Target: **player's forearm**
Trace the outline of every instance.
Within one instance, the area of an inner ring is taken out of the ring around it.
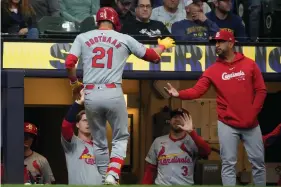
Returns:
[[[156,47],[158,48],[147,48],[145,53],[143,57],[142,58],[143,60],[151,62],[156,64],[160,62],[161,61],[161,57],[160,55],[162,54],[161,50],[163,50],[163,46],[162,48],[160,47]]]
[[[154,178],[156,174],[157,170],[157,166],[155,165],[149,164],[151,163],[146,163],[144,174],[143,181],[142,179],[142,184],[153,184],[154,182]]]
[[[263,78],[262,74],[259,69],[257,65],[257,64],[254,63],[254,83],[255,97],[253,103],[253,107],[255,111],[255,114],[258,115],[258,114],[261,110],[264,103],[265,97],[266,99],[267,92],[265,84]]]
[[[208,156],[211,152],[211,149],[207,142],[202,139],[203,138],[199,136],[196,132],[196,131],[193,130],[191,133],[189,133],[194,142],[198,148],[199,154],[200,156],[204,157]]]
[[[63,121],[62,126],[61,132],[64,139],[68,141],[71,140],[72,137],[74,133],[73,130],[73,126],[75,125],[76,119],[76,114],[78,113],[81,106],[79,103],[75,102],[74,102],[72,106],[70,108],[68,112]]]
[[[210,84],[210,80],[206,77],[201,77],[193,88],[191,88],[179,91],[179,98],[183,100],[190,100],[199,98],[207,92],[209,88]]]
[[[69,80],[72,82],[76,82],[78,80],[77,77],[76,72],[76,68],[68,68],[67,71]]]
[[[254,100],[253,105],[255,112],[256,115],[258,115],[258,114],[261,110],[264,103],[264,99],[265,100],[267,94],[266,89],[259,89],[258,91],[257,89]]]
[[[71,54],[67,55],[67,57],[65,63],[65,67],[67,71],[68,77],[69,78],[71,82],[75,82],[77,80],[76,71],[76,65],[78,61],[78,57],[74,56],[76,55]]]

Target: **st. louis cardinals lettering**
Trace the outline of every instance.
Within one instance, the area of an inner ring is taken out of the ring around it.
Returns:
[[[210,149],[207,143],[200,137],[196,133],[193,129],[192,121],[191,118],[188,119],[187,115],[189,115],[188,111],[181,108],[174,110],[171,114],[171,130],[169,135],[162,136],[155,139],[145,159],[147,163],[144,176],[142,183],[145,184],[152,184],[154,183],[160,185],[192,185],[194,182],[193,178],[195,161],[200,156],[206,156],[210,153]],[[154,180],[155,173],[157,178]]]

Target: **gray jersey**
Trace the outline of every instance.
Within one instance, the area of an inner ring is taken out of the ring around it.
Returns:
[[[68,172],[68,178],[69,184],[86,185],[98,185],[102,184],[102,178],[98,171],[98,169],[95,162],[95,158],[93,154],[93,145],[82,140],[77,137],[74,134],[70,142],[66,141],[62,136],[61,139],[62,145],[65,153],[66,161]]]
[[[80,58],[80,64],[82,61],[83,67],[83,84],[89,84],[93,83],[97,84],[114,83],[122,83],[122,76],[125,64],[128,57],[132,54],[140,58],[144,56],[146,51],[146,47],[142,44],[137,41],[129,35],[119,33],[113,30],[95,30],[80,34],[76,38],[71,48],[70,53]]]
[[[38,153],[34,151],[33,151],[32,155],[31,155],[24,159],[24,164],[25,164],[27,169],[34,178],[35,180],[36,178],[36,182],[40,184],[50,184],[55,181],[52,171],[48,162],[46,158]]]
[[[157,176],[154,184],[161,185],[185,185],[190,184],[190,185],[194,183],[193,176],[194,168],[194,164],[198,153],[198,149],[191,137],[188,135],[184,138],[176,141],[171,139],[168,134],[167,135],[156,138],[151,147],[147,156],[145,160],[149,163],[157,166]]]

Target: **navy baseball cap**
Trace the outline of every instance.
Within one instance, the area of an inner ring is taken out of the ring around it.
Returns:
[[[174,117],[178,115],[184,116],[182,115],[187,114],[189,117],[190,114],[186,109],[182,108],[178,108],[172,111],[171,111],[170,115],[172,119]]]

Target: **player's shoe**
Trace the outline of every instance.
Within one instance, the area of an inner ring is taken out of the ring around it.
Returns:
[[[104,182],[105,185],[119,185],[119,181],[113,176],[111,175],[107,175]]]

